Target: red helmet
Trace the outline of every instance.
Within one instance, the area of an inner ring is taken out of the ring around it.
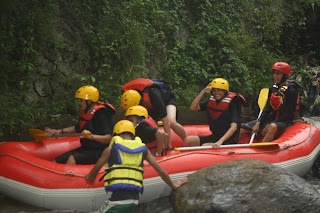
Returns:
[[[271,68],[271,70],[278,70],[282,72],[288,76],[289,76],[291,72],[291,68],[290,65],[285,62],[276,62]]]

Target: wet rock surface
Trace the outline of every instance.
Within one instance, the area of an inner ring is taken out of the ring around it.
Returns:
[[[270,212],[320,212],[320,194],[313,186],[300,177],[288,172],[281,168],[265,162],[256,160],[247,159],[243,160],[232,161],[214,165],[210,167],[200,170],[189,176],[188,183],[176,191],[171,194],[171,199],[175,212]]]

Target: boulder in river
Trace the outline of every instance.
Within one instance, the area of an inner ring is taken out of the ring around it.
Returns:
[[[190,175],[187,183],[183,186],[171,194],[171,201],[174,208],[175,212],[236,212],[240,213],[245,212],[256,212],[263,213],[278,212],[285,213],[297,212],[301,213],[306,212],[320,212],[320,194],[316,189],[302,178],[279,167],[263,161],[248,159],[244,159],[216,164],[207,168],[202,169]]]

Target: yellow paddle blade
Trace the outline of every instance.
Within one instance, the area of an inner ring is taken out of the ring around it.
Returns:
[[[264,88],[260,90],[259,99],[258,98],[258,103],[260,110],[263,110],[267,102],[268,98],[269,89],[268,88]]]
[[[28,129],[29,133],[33,136],[32,137],[36,139],[36,141],[43,141],[48,139],[48,137],[46,133],[38,129],[32,129],[30,128]]]

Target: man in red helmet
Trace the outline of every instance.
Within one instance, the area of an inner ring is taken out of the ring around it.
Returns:
[[[259,119],[247,123],[241,126],[239,139],[242,135],[242,134],[251,132],[251,134],[256,133],[257,139],[263,137],[262,142],[269,142],[280,136],[285,130],[285,129],[293,124],[294,116],[298,109],[300,100],[298,92],[299,85],[296,81],[287,80],[291,72],[291,68],[288,63],[282,62],[277,62],[271,67],[273,82],[274,84],[269,89],[268,101]]]

